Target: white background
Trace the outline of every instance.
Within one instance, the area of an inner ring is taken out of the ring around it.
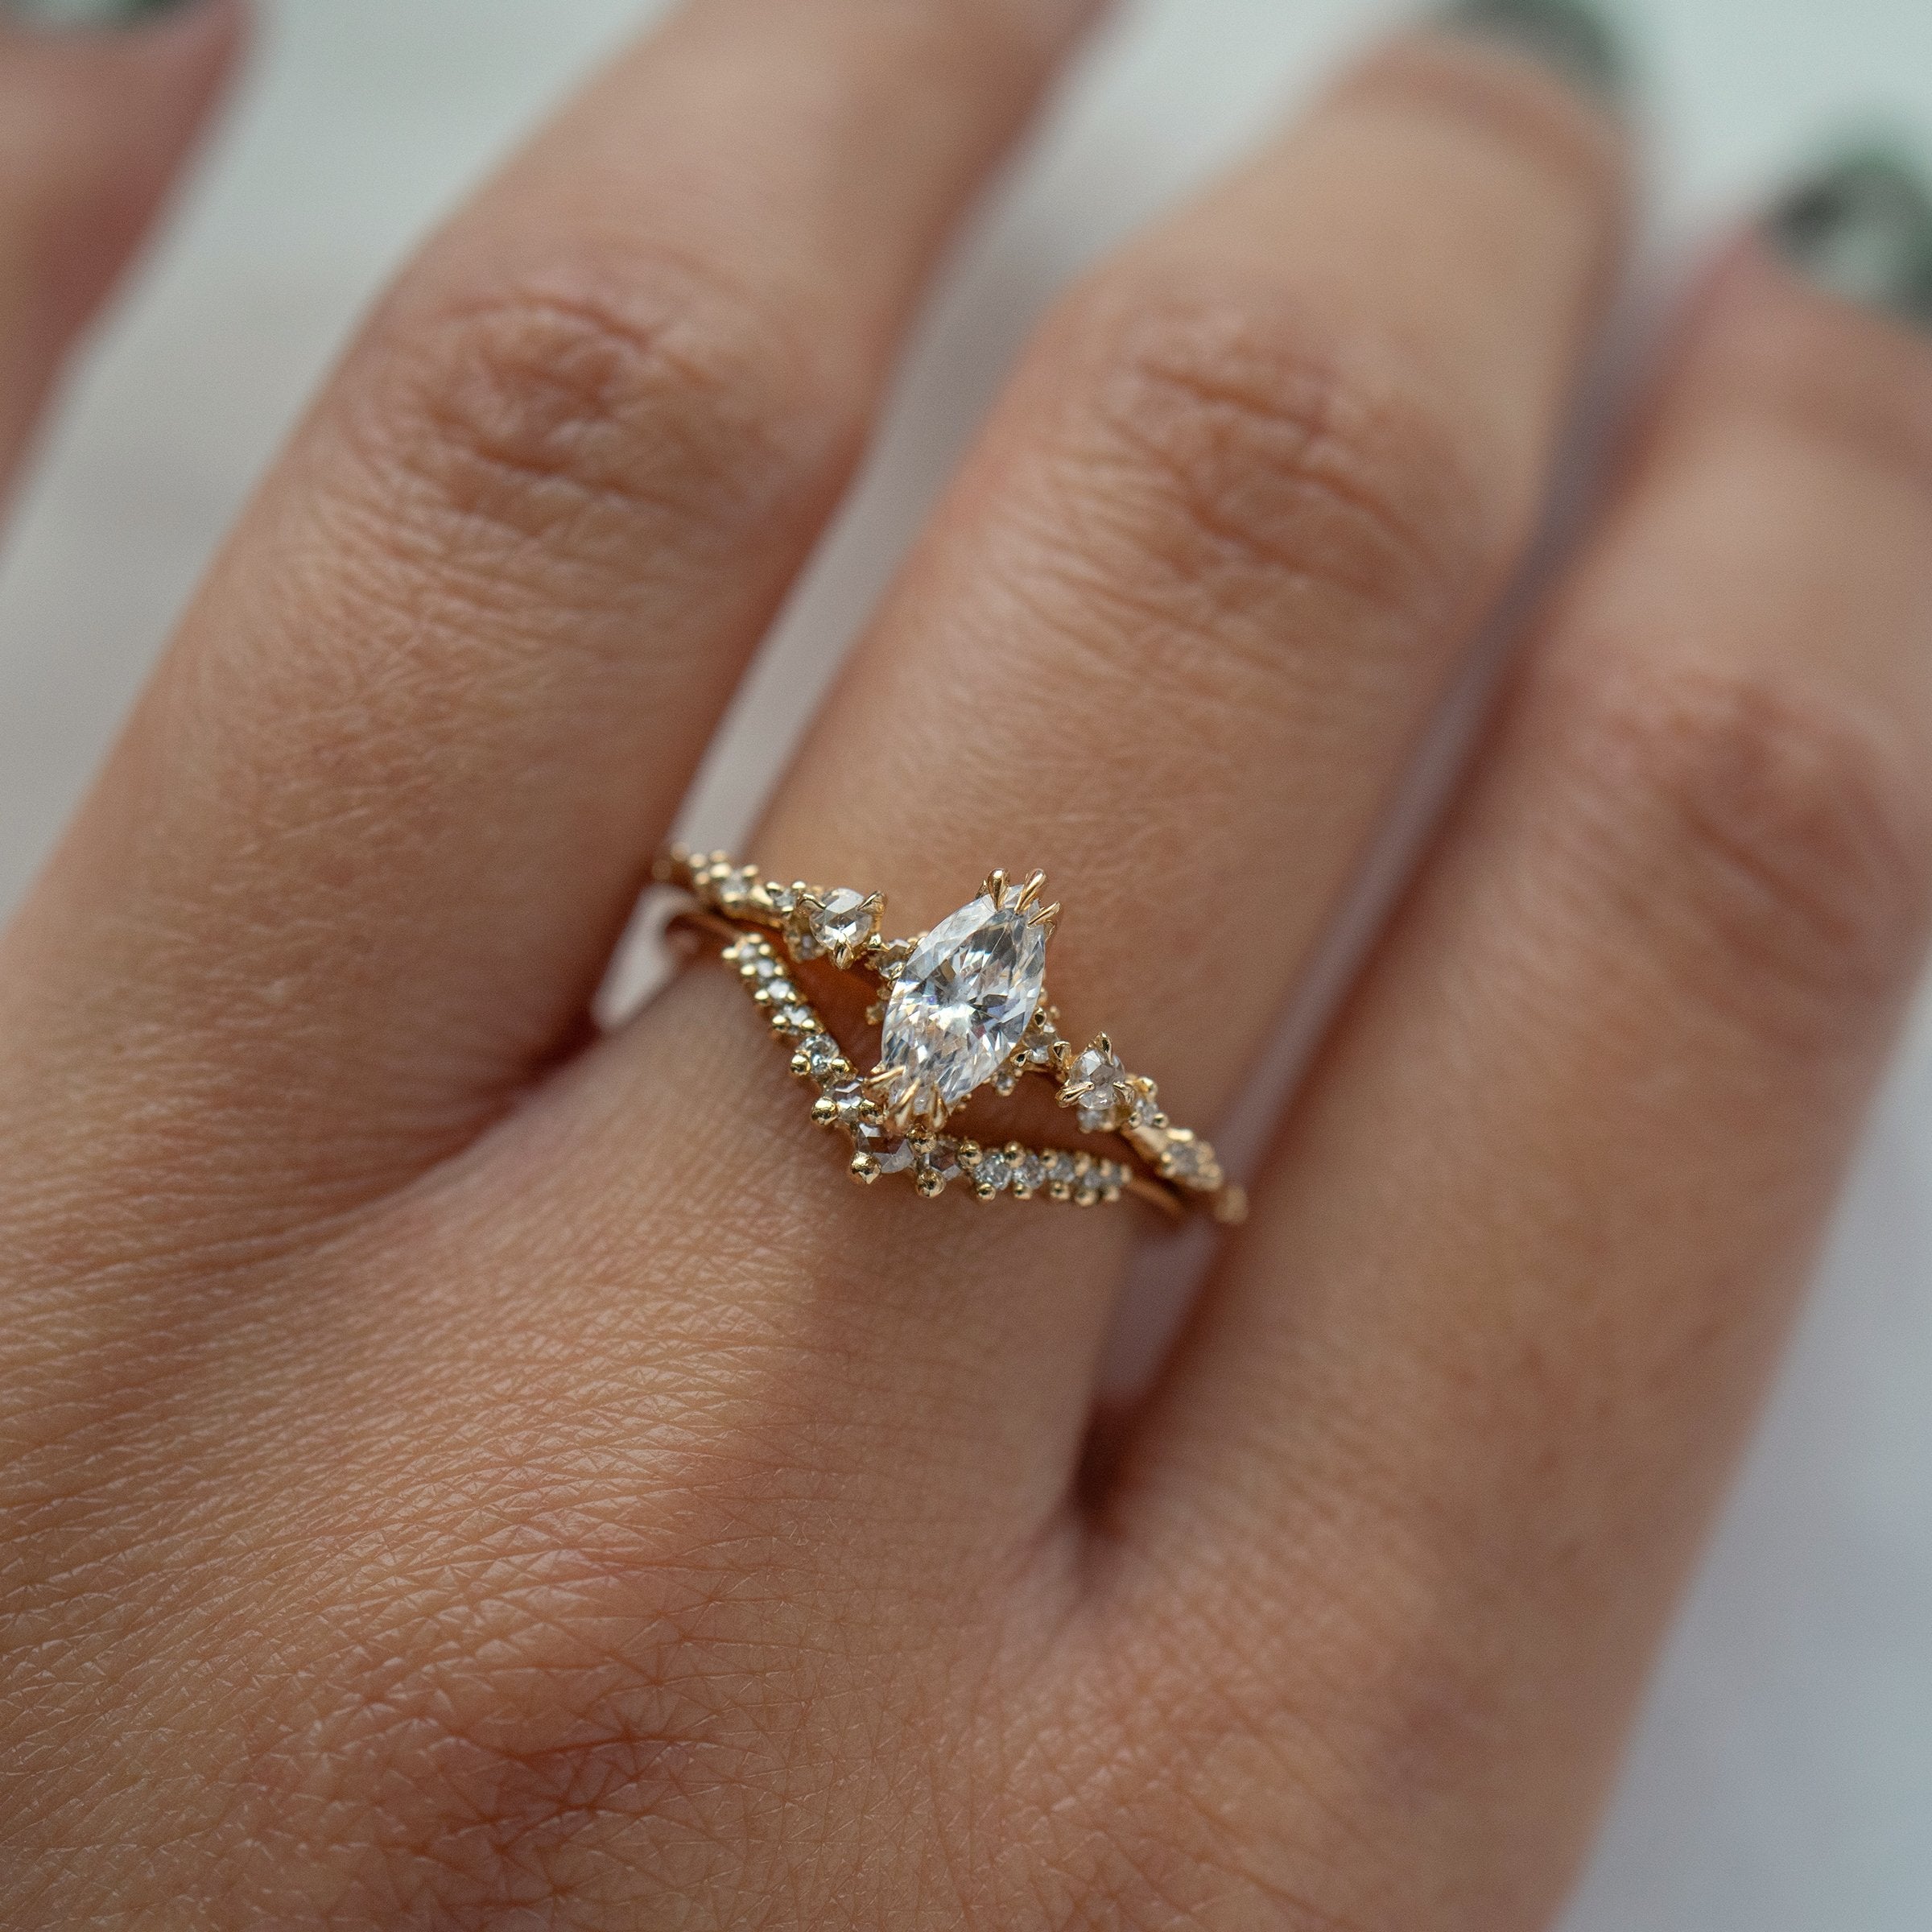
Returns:
[[[271,0],[252,78],[169,239],[93,347],[0,562],[0,909],[21,891],[83,784],[208,551],[369,295],[419,233],[642,10],[613,0]],[[1932,1908],[1932,1030],[1921,1026],[1876,1125],[1832,1252],[1753,1459],[1664,1666],[1600,1854],[1568,1932],[1928,1932]],[[861,503],[786,629],[708,792],[704,828],[726,833],[927,500],[1030,317],[1067,270],[1213,166],[1309,87],[1375,15],[1344,0],[1140,0],[1078,77],[1059,123],[974,236],[912,365],[899,412]],[[1932,6],[1925,0],[1655,0],[1624,10],[1649,67],[1654,174],[1653,260],[1662,264],[1826,142],[1885,124],[1932,139]]]

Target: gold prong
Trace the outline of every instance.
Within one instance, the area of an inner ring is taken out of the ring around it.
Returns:
[[[1037,870],[1031,873],[1019,891],[1015,902],[1020,908],[1026,908],[1036,903],[1045,884],[1046,876],[1043,871]]]
[[[982,884],[980,895],[991,898],[997,910],[1001,906],[1009,888],[1009,877],[1005,870],[996,869],[987,875]]]
[[[943,1178],[938,1173],[931,1170],[916,1174],[914,1183],[917,1191],[925,1198],[933,1198],[943,1192],[945,1184]]]
[[[1051,935],[1063,910],[1062,906],[1056,902],[1032,913],[1027,920],[1030,927]]]
[[[849,1171],[855,1181],[867,1186],[872,1185],[881,1178],[882,1168],[877,1157],[869,1153],[861,1152],[855,1154],[850,1164]]]
[[[821,1095],[815,1102],[811,1109],[811,1118],[815,1123],[825,1127],[830,1127],[837,1124],[837,1106],[829,1095]]]

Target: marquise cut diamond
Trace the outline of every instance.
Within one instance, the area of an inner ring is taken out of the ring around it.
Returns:
[[[919,944],[893,984],[884,1018],[881,1071],[896,1077],[902,1109],[912,1118],[938,1118],[994,1076],[1024,1038],[1042,998],[1046,934],[1016,902],[1001,905],[984,894],[935,927]]]

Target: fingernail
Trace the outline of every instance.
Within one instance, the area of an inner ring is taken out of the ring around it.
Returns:
[[[1932,330],[1932,192],[1922,172],[1896,147],[1873,147],[1849,154],[1801,184],[1773,208],[1765,224],[1769,237],[1784,257],[1814,282],[1843,297],[1893,314],[1921,328]]]
[[[0,0],[0,19],[40,29],[93,29],[130,25],[188,3],[189,0]]]
[[[1501,41],[1537,58],[1586,91],[1612,101],[1621,100],[1629,91],[1629,73],[1621,41],[1602,14],[1583,0],[1452,0],[1436,14],[1436,24],[1447,31]]]

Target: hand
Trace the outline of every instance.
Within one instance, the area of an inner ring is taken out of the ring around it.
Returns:
[[[1711,268],[1440,833],[1325,1040],[1173,1357],[1133,1412],[1092,1431],[1095,1369],[1144,1213],[854,1188],[730,975],[692,963],[630,1024],[592,1038],[588,1003],[723,705],[841,493],[926,269],[1091,10],[1071,0],[698,0],[601,80],[436,240],[382,307],[209,576],[92,799],[0,949],[1,1921],[14,1926],[1173,1927],[1519,1932],[1547,1923],[1575,1868],[1649,1654],[1750,1412],[1917,965],[1932,881],[1932,348],[1904,324],[1932,213],[1883,169],[1835,175]],[[1373,53],[1289,133],[1067,295],[785,777],[749,854],[774,874],[887,890],[898,932],[960,904],[989,866],[1044,867],[1065,907],[1052,972],[1069,1034],[1105,1027],[1183,1121],[1224,1118],[1311,959],[1430,715],[1523,559],[1617,265],[1629,159],[1596,38],[1563,9],[1491,0]],[[235,24],[222,0],[110,39],[0,39],[0,104],[64,89],[98,175],[63,213],[97,245],[85,290],[20,281],[64,169],[9,167],[0,194],[0,386],[18,427],[213,85]]]

